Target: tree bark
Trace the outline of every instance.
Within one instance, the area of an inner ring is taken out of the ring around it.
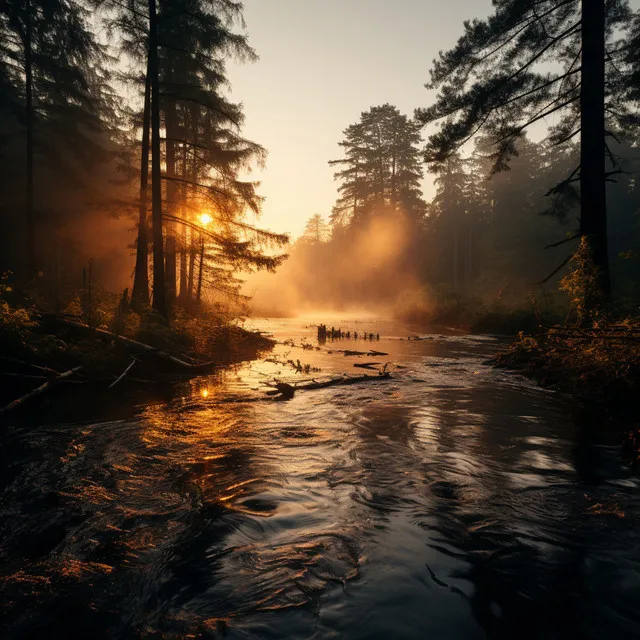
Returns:
[[[188,248],[187,235],[187,225],[181,225],[180,252],[179,299],[182,304],[186,303],[189,297],[187,289],[187,252]],[[182,176],[183,180],[187,180],[187,145],[183,142],[182,149]],[[187,183],[181,184],[181,196],[184,207],[187,201]],[[182,215],[186,219],[188,215],[185,207]]]
[[[166,174],[169,179],[166,184],[167,208],[169,214],[177,215],[178,185],[172,178],[177,177],[176,166],[175,140],[178,136],[176,105],[175,101],[170,97],[165,100],[164,110],[166,134],[165,148],[166,152]],[[165,275],[166,279],[167,303],[170,308],[174,305],[176,298],[176,227],[175,223],[167,223],[167,247],[165,259],[166,271]],[[173,72],[171,68],[169,76],[173,80]],[[169,59],[168,64],[172,64]]]
[[[172,309],[175,303],[176,295],[176,269],[177,263],[176,238],[175,233],[171,233],[167,230],[167,235],[165,243],[165,275],[167,283],[167,304],[169,309]],[[175,229],[175,223],[169,223]]]
[[[156,0],[149,0],[149,18],[150,22],[149,45],[149,68],[151,79],[151,154],[152,176],[152,213],[153,235],[153,309],[163,317],[168,318],[166,298],[166,289],[163,238],[161,167],[160,138],[160,105],[158,51],[158,30],[156,10]]]
[[[605,163],[605,4],[604,0],[582,0],[582,57],[580,106],[581,110],[581,167],[580,171],[581,211],[580,233],[589,243],[594,265],[598,272],[600,292],[606,301],[611,297],[607,234]]]
[[[204,237],[201,238],[200,255],[199,266],[198,279],[196,299],[196,303],[198,306],[201,304],[202,288],[203,284],[205,249],[205,244]]]
[[[33,31],[31,9],[31,0],[25,0],[25,28],[24,47],[26,110],[26,175],[27,182],[26,191],[26,216],[27,238],[27,275],[29,279],[35,278],[36,272],[36,241],[34,213],[34,121],[33,98]]]
[[[138,232],[134,281],[132,293],[132,305],[137,310],[143,309],[149,306],[148,250],[148,233],[147,210],[148,194],[150,119],[150,107],[151,89],[150,58],[148,58],[145,86],[141,156],[141,166]]]
[[[189,254],[189,263],[188,274],[187,291],[186,300],[189,304],[193,300],[195,265],[195,255],[196,251],[194,233],[191,229],[190,233]]]

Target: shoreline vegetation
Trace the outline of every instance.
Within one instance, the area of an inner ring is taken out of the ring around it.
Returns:
[[[150,309],[138,313],[130,309],[126,297],[103,291],[96,302],[89,307],[78,295],[63,311],[56,313],[45,310],[23,294],[14,293],[5,278],[0,298],[0,374],[4,381],[0,394],[0,419],[5,419],[15,411],[31,406],[32,400],[51,391],[61,384],[83,384],[108,390],[115,388],[125,380],[142,386],[212,373],[218,367],[253,359],[272,349],[274,341],[260,333],[247,330],[237,324],[237,318],[223,313],[212,305],[202,305],[193,313],[176,306],[170,325]]]
[[[156,382],[177,380],[213,372],[218,367],[253,359],[272,349],[276,342],[261,334],[238,326],[238,317],[205,303],[191,312],[176,305],[170,323],[149,309],[139,313],[131,309],[126,293],[122,296],[96,288],[90,301],[80,292],[57,314],[37,302],[37,295],[14,292],[5,275],[0,288],[0,372],[5,382],[0,393],[0,418],[27,406],[41,393],[47,393],[60,384],[84,384],[109,390],[127,380],[142,387]],[[586,292],[572,292],[577,296],[568,307],[548,297],[540,307],[533,299],[528,305],[495,301],[489,304],[470,296],[449,294],[441,296],[429,310],[418,306],[398,310],[397,319],[424,327],[445,327],[473,333],[513,338],[512,342],[491,360],[492,364],[521,373],[543,385],[571,394],[583,404],[604,407],[611,416],[628,415],[640,387],[640,323],[627,317],[606,319],[588,314],[581,316],[579,300]],[[317,330],[321,339],[322,325]]]
[[[634,409],[640,388],[640,322],[634,309],[627,309],[621,304],[609,306],[605,312],[597,308],[588,310],[585,301],[590,298],[588,267],[577,258],[572,270],[561,282],[560,290],[568,295],[565,301],[549,296],[540,304],[535,300],[509,304],[495,301],[488,304],[477,298],[451,294],[439,297],[432,309],[406,308],[398,314],[399,319],[424,327],[446,327],[478,334],[493,335],[511,339],[510,343],[490,360],[492,364],[524,375],[546,387],[570,394],[582,405],[596,410],[609,421],[620,422],[627,426],[637,428],[633,421]]]

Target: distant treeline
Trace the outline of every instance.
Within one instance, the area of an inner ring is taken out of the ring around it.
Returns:
[[[422,173],[419,144],[415,137],[416,125],[388,104],[365,113],[361,122],[345,131],[343,170],[336,174],[341,194],[329,218],[316,214],[308,220],[303,234],[292,246],[290,259],[276,278],[283,289],[287,284],[296,291],[290,299],[299,306],[336,307],[383,305],[429,305],[436,297],[469,296],[515,304],[527,304],[527,298],[553,292],[569,267],[567,260],[579,242],[577,227],[580,214],[579,192],[557,194],[552,188],[563,181],[580,158],[576,145],[556,146],[547,141],[534,142],[522,135],[508,170],[495,172],[492,139],[479,136],[465,157],[458,152],[449,156],[434,175],[436,192],[430,203],[424,200],[418,186]],[[637,184],[640,167],[640,150],[632,143],[610,142],[619,172],[607,186],[609,241],[614,292],[617,298],[640,299],[640,190]],[[371,145],[350,139],[355,126],[360,127],[373,116],[392,113],[409,137],[392,131],[389,137],[399,148],[391,149],[371,138]]]
[[[427,88],[437,92],[434,102],[408,118],[389,104],[372,108],[344,131],[343,157],[336,161],[339,196],[328,225],[315,216],[293,251],[287,275],[299,304],[368,305],[375,303],[405,304],[397,298],[476,294],[495,300],[539,295],[554,288],[567,269],[574,275],[561,287],[580,308],[597,311],[628,300],[637,314],[638,250],[638,134],[640,123],[640,16],[626,0],[531,0],[496,0],[489,18],[466,21],[457,43],[433,62]],[[419,189],[423,160],[435,179],[437,193],[430,203],[424,201]],[[425,132],[426,144],[421,148],[420,134]]]

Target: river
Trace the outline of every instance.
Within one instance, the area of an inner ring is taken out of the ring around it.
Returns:
[[[83,401],[79,392],[42,410],[36,418],[3,432],[0,495],[0,635],[4,638],[263,638],[267,639],[636,638],[640,636],[640,480],[622,460],[618,436],[599,429],[596,417],[577,410],[574,402],[512,373],[492,368],[486,361],[501,345],[487,336],[421,334],[422,340],[407,340],[416,332],[390,321],[343,317],[328,320],[359,335],[359,339],[330,342],[316,350],[314,318],[253,321],[253,325],[282,341],[266,358],[226,369],[217,374],[151,390],[143,396],[124,382],[102,400]],[[373,360],[387,364],[393,378],[366,384],[297,392],[290,402],[265,401],[265,384],[276,377],[289,381],[363,372],[352,365]],[[342,350],[376,350],[389,355],[376,357],[346,356]],[[300,374],[285,362],[290,359],[313,368]],[[380,340],[362,341],[362,332],[380,333]]]

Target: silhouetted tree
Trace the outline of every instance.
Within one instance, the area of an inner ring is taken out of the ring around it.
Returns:
[[[330,230],[329,226],[325,220],[320,214],[316,213],[307,220],[302,236],[305,241],[317,244],[320,244],[328,241],[330,237]]]
[[[443,242],[438,243],[438,250],[441,255],[441,262],[449,260],[451,265],[450,274],[450,282],[455,290],[467,285],[470,275],[468,267],[470,258],[469,245],[471,238],[469,233],[470,207],[470,190],[471,179],[465,169],[465,163],[459,154],[451,154],[442,164],[435,180],[437,190],[432,205],[432,213],[430,219],[430,229],[435,231],[444,232]]]
[[[233,273],[244,268],[274,268],[283,258],[262,253],[266,245],[281,246],[287,239],[285,235],[266,232],[243,219],[247,211],[259,212],[261,204],[255,184],[240,177],[256,162],[262,162],[266,154],[263,148],[243,137],[240,130],[243,120],[242,107],[226,98],[227,79],[225,65],[228,58],[255,59],[255,54],[246,42],[246,36],[235,33],[234,28],[241,20],[242,5],[228,0],[156,0],[157,16],[152,18],[152,0],[104,1],[110,10],[110,25],[121,32],[122,49],[138,67],[147,58],[151,89],[152,205],[154,225],[154,286],[154,308],[169,307],[176,296],[176,246],[179,254],[180,300],[185,304],[200,296],[204,285],[228,293],[237,292],[238,282]],[[158,135],[163,173],[156,177],[154,133],[163,129],[164,136]],[[162,265],[166,301],[157,300]],[[138,264],[145,264],[144,242],[138,240]],[[157,92],[154,92],[154,50],[157,54]],[[158,115],[156,128],[154,96],[157,94]],[[145,170],[143,130],[142,179]],[[141,216],[145,190],[141,185]],[[164,230],[165,242],[163,246],[160,230]],[[140,76],[133,75],[134,81],[140,83]],[[149,27],[157,25],[156,34]]]
[[[393,211],[401,210],[416,218],[424,213],[424,203],[420,189],[422,174],[419,147],[420,140],[419,126],[388,103],[362,113],[360,121],[347,127],[344,132],[344,139],[338,144],[345,150],[344,158],[330,161],[330,165],[340,165],[345,167],[334,175],[341,184],[338,189],[340,195],[332,214],[333,221],[348,220],[357,225],[377,210],[387,209]]]
[[[516,152],[516,143],[528,127],[554,114],[562,116],[558,124],[551,129],[551,139],[559,145],[580,136],[581,150],[580,165],[556,187],[556,193],[569,190],[575,181],[580,180],[581,207],[580,234],[588,239],[595,264],[600,274],[600,287],[604,296],[609,296],[610,287],[606,216],[605,108],[611,130],[624,123],[624,118],[617,118],[618,101],[624,97],[623,85],[615,76],[620,72],[616,62],[623,62],[620,30],[627,26],[630,16],[626,0],[495,0],[495,13],[486,20],[476,20],[465,23],[465,32],[453,49],[440,55],[432,70],[429,87],[441,90],[433,107],[416,111],[416,118],[425,125],[445,118],[442,129],[430,137],[424,155],[429,163],[439,164],[483,127],[495,140],[494,171],[504,169]]]
[[[27,272],[31,278],[37,269],[36,239],[39,220],[35,205],[37,159],[58,171],[68,179],[81,173],[80,169],[107,155],[99,140],[103,127],[100,115],[103,104],[103,78],[99,63],[99,48],[87,24],[88,13],[80,4],[73,0],[4,0],[0,4],[0,65],[3,82],[15,89],[7,94],[6,102],[17,117],[20,134],[24,135],[26,182],[25,206]]]

